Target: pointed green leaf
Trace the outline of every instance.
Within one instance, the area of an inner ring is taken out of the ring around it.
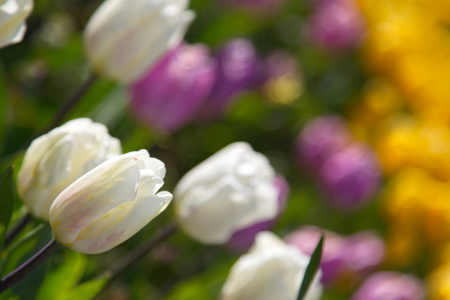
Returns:
[[[96,278],[81,284],[70,290],[70,291],[63,294],[59,297],[55,299],[59,300],[89,300],[94,298],[103,288],[107,283],[109,281],[109,277],[102,277]]]
[[[10,166],[4,173],[0,175],[0,236],[0,249],[2,248],[6,234],[13,210],[14,202],[14,184],[13,182],[14,166]]]
[[[324,237],[323,233],[312,255],[309,263],[306,269],[305,273],[300,289],[299,294],[297,299],[300,300],[304,299],[309,287],[315,276],[320,264],[322,253],[322,252]]]

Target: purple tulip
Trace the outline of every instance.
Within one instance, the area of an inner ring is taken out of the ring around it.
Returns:
[[[133,114],[143,122],[157,129],[164,129],[172,132],[177,130],[194,118],[196,114],[206,99],[214,84],[216,63],[214,59],[209,54],[209,49],[204,45],[200,44],[192,45],[182,44],[172,50],[163,57],[141,80],[130,87],[131,99],[130,107]]]
[[[385,245],[383,240],[379,236],[372,232],[368,231],[363,231],[347,237],[346,240],[346,246],[343,255],[346,264],[347,272],[357,275],[359,277],[367,275],[370,272],[376,269],[383,261],[385,257]]]
[[[351,135],[344,122],[339,116],[330,115],[318,117],[308,122],[296,141],[295,148],[295,155],[299,163],[309,168],[312,172],[316,173],[328,157],[343,150],[346,146],[350,144],[352,140]]]
[[[249,249],[253,243],[255,236],[258,232],[263,231],[270,230],[274,226],[276,219],[271,219],[273,220],[269,220],[255,224],[246,228],[236,231],[231,237],[227,244],[228,248],[236,252],[242,253]],[[279,213],[284,210],[289,194],[289,185],[286,179],[282,175],[277,175],[274,181],[274,185],[278,192],[278,197],[277,199],[278,203]]]
[[[395,272],[380,272],[374,274],[367,278],[353,295],[350,300],[425,300],[425,294],[422,282],[416,277]]]
[[[251,42],[245,39],[235,39],[228,42],[217,55],[218,66],[216,70],[216,79],[215,84],[207,100],[204,104],[201,113],[201,119],[206,120],[210,120],[219,117],[223,112],[233,101],[238,93],[246,89],[255,87],[262,82],[262,67],[261,62]]]
[[[313,42],[326,50],[333,52],[341,52],[355,47],[359,41],[365,29],[364,17],[362,15],[354,0],[337,0],[333,1],[322,1],[318,3],[313,14],[308,23],[309,35]]]
[[[330,284],[336,281],[343,272],[345,265],[344,255],[346,244],[345,239],[338,235],[332,232],[324,230],[320,228],[312,226],[306,226],[286,236],[285,241],[289,244],[293,245],[306,254],[311,255],[316,247],[322,233],[323,231],[325,233],[325,237],[320,267],[322,270],[322,283],[326,284]]]
[[[372,197],[376,191],[379,184],[380,170],[378,162],[374,152],[368,146],[361,144],[354,144],[346,149],[331,156],[324,162],[318,174],[320,183],[325,191],[328,200],[337,207],[346,210],[353,209],[362,204]]]

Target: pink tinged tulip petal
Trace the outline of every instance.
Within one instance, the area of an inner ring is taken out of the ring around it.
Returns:
[[[82,177],[60,194],[53,204],[50,211],[50,222],[55,233],[57,239],[71,249],[84,253],[100,253],[108,250],[128,239],[164,210],[173,198],[169,192],[157,192],[163,184],[162,178],[157,174],[165,174],[164,165],[158,160],[149,158],[147,150],[142,150],[137,152],[132,152],[110,159]]]

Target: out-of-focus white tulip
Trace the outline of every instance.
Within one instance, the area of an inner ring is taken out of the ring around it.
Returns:
[[[25,20],[31,12],[34,5],[33,0],[0,0],[0,48],[8,45],[17,43],[22,41],[24,35],[26,30]]]
[[[96,71],[120,82],[126,84],[130,84],[140,79],[166,50],[179,44],[195,14],[190,10],[186,11],[188,0],[106,0],[92,16],[84,32],[84,38],[87,55]]]
[[[81,177],[62,192],[56,199],[50,209],[50,223],[57,239],[66,246],[76,251],[89,254],[102,253],[116,246],[131,237],[165,209],[172,199],[172,194],[165,191],[156,193],[162,187],[165,173],[164,163],[157,159],[151,158],[146,150],[140,150],[111,158]]]
[[[222,290],[220,300],[296,300],[310,257],[293,247],[286,244],[271,232],[261,232],[256,237],[255,243],[246,255],[244,255],[234,264]],[[310,286],[306,296],[304,300],[316,300],[320,299],[322,292],[322,287],[320,283],[321,272],[319,271]]]
[[[121,146],[119,140],[110,136],[106,127],[101,123],[93,123],[90,119],[84,118],[70,121],[33,141],[27,151],[21,168],[18,174],[17,186],[20,197],[30,210],[33,215],[41,219],[47,220],[51,204],[60,193],[77,179],[109,158],[116,155],[121,154]]]
[[[267,158],[263,155],[254,151],[248,143],[238,142],[227,146],[188,172],[179,182],[174,192],[175,210],[178,221],[183,229],[191,236],[201,242],[209,244],[221,244],[226,243],[234,232],[262,221],[273,219],[278,214],[277,193],[273,184],[275,174]]]

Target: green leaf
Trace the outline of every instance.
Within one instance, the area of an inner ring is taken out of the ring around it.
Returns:
[[[0,208],[1,206],[0,213],[0,249],[2,248],[4,241],[7,229],[10,222],[13,210],[14,204],[14,184],[13,182],[14,166],[10,166],[4,173],[0,175]]]
[[[55,298],[57,300],[89,300],[94,298],[103,288],[107,283],[109,281],[109,277],[102,277],[93,279],[77,286],[69,291],[63,294],[59,297]]]
[[[311,283],[312,282],[320,264],[322,253],[323,243],[324,239],[324,235],[322,234],[321,238],[318,243],[312,255],[309,263],[306,269],[305,273],[300,289],[299,294],[297,299],[302,300],[305,296]]]
[[[73,288],[79,281],[83,275],[86,264],[86,258],[83,254],[67,249],[61,262],[58,266],[47,275],[40,289],[36,300],[52,300],[57,299],[57,297]]]
[[[37,227],[24,236],[24,237],[14,244],[11,247],[6,254],[6,258],[3,262],[2,277],[8,274],[32,257],[34,255],[50,242],[53,237],[51,228],[49,223],[42,223]],[[48,260],[43,263],[25,278],[19,282],[6,292],[0,295],[0,300],[6,299],[10,299],[17,295],[21,299],[34,299],[44,279],[47,270]]]

